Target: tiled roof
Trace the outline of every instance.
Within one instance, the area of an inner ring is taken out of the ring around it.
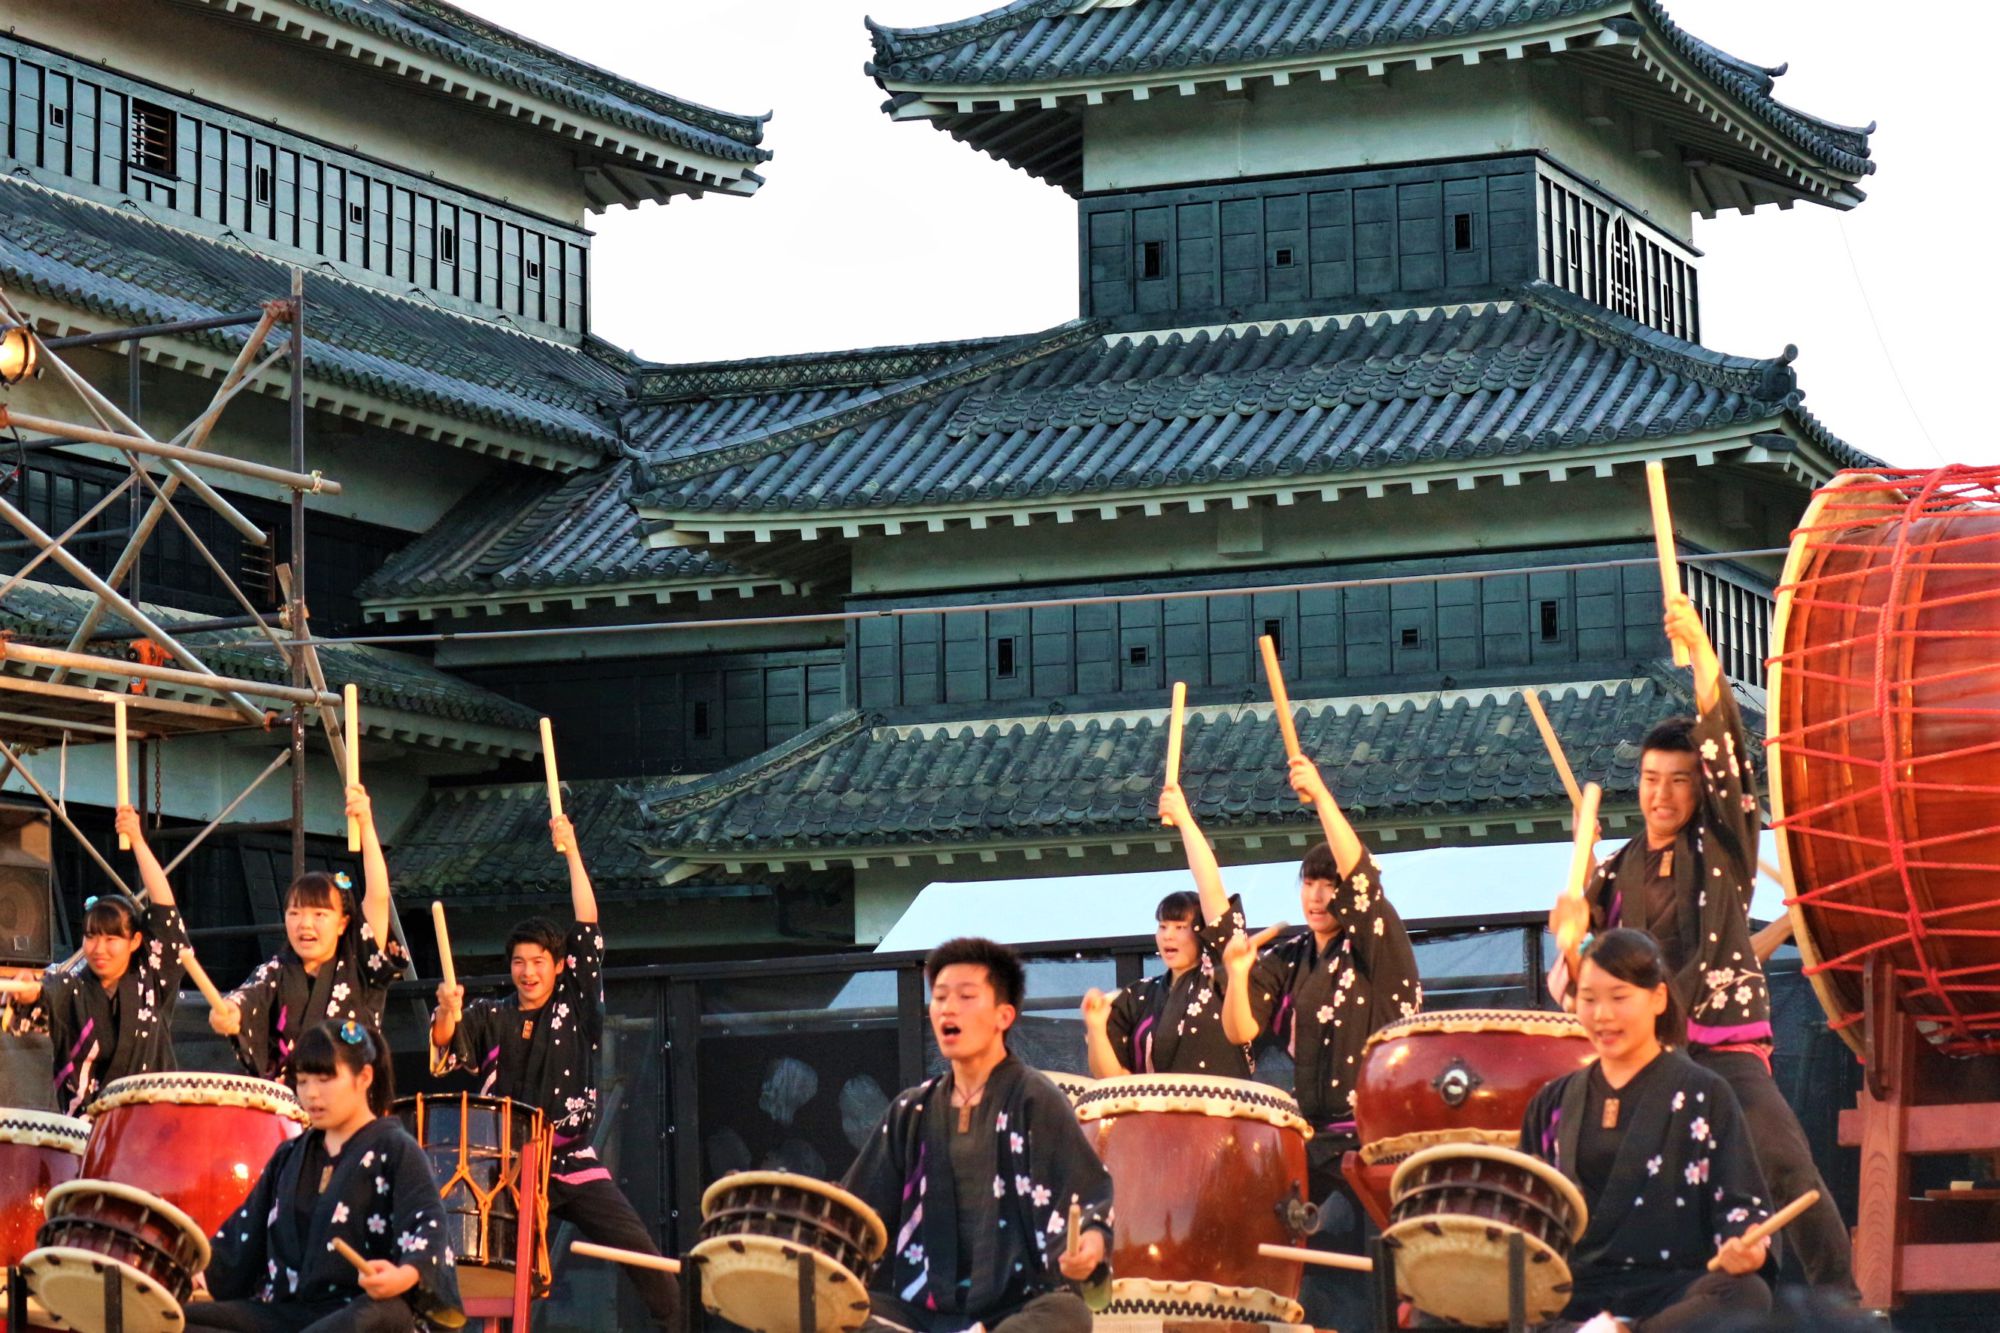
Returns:
[[[433,789],[412,825],[396,837],[390,861],[398,890],[422,896],[524,896],[567,892],[568,876],[563,859],[553,851],[547,825],[549,814],[546,786],[535,783]],[[671,785],[668,780],[639,778],[565,781],[564,808],[575,827],[594,886],[605,893],[659,885],[660,874],[654,858],[639,851],[636,841],[639,801],[665,795]]]
[[[486,427],[563,446],[565,453],[599,456],[616,451],[616,415],[628,391],[622,373],[594,355],[308,270],[306,283],[309,385],[337,402],[343,388],[385,398],[462,422],[464,435],[475,441]],[[18,182],[0,180],[0,283],[88,310],[124,326],[240,312],[290,292],[290,267],[239,248],[150,221],[129,210],[105,207]],[[239,347],[246,330],[230,329],[195,336],[219,347]]]
[[[1782,420],[1844,467],[1872,461],[1825,432],[1804,410],[1787,354],[1774,360],[1727,356],[1660,333],[1536,281],[1507,304],[1381,318],[1106,338],[1074,325],[1011,346],[1014,353],[982,375],[977,359],[816,416],[793,417],[655,466],[653,488],[637,497],[643,508],[693,528],[717,528],[720,515],[762,524],[773,514],[828,515],[921,506],[998,507],[1060,499],[1326,481],[1391,467],[1456,466],[1739,427],[1746,433]]]
[[[330,689],[352,681],[359,689],[365,728],[374,734],[457,744],[467,740],[456,729],[469,725],[485,729],[485,736],[467,748],[525,754],[538,753],[535,712],[496,693],[445,673],[420,658],[371,646],[326,644],[317,651]],[[26,642],[63,648],[96,599],[81,590],[29,580],[0,599],[0,628]],[[227,677],[289,685],[291,672],[271,647],[245,646],[257,632],[232,630],[178,636],[209,668]],[[140,608],[169,631],[202,618],[172,608],[143,602]],[[138,635],[116,614],[106,615],[102,632]],[[99,643],[96,651],[122,656],[121,646]]]
[[[1182,84],[1378,58],[1406,50],[1426,69],[1442,50],[1509,51],[1509,45],[1553,27],[1563,30],[1556,47],[1600,34],[1657,45],[1788,143],[1837,175],[1855,179],[1871,171],[1867,130],[1838,125],[1791,108],[1772,97],[1775,78],[1785,70],[1761,67],[1721,52],[1679,29],[1658,0],[1235,0],[1141,0],[1119,5],[1060,0],[1020,0],[956,23],[896,29],[870,22],[875,54],[868,70],[891,95],[891,112],[936,90],[966,89],[989,101],[1008,88],[1084,88],[1100,83]],[[962,116],[950,126],[954,133],[1068,189],[1080,187],[1079,130],[1051,123],[1033,131],[1025,127],[1047,104],[1001,105]]]
[[[654,852],[698,861],[839,850],[846,853],[1012,843],[1035,846],[1080,838],[1159,838],[1155,808],[1163,768],[1164,720],[1160,713],[897,727],[849,711],[746,764],[673,789],[646,802],[645,845]],[[1352,818],[1369,823],[1408,823],[1440,818],[1493,817],[1566,807],[1567,798],[1519,694],[1468,694],[1398,701],[1299,701],[1299,738]],[[1186,718],[1180,778],[1198,818],[1210,835],[1281,829],[1312,822],[1286,784],[1283,746],[1269,707],[1193,707]],[[1687,708],[1685,697],[1657,677],[1554,688],[1548,710],[1576,773],[1603,785],[1608,801],[1636,797],[1638,738],[1659,717]]]
[[[759,147],[768,115],[754,116],[718,111],[644,86],[523,37],[440,0],[298,0],[304,6],[423,55],[596,116],[659,140],[727,160],[752,163],[769,159],[770,152]]]

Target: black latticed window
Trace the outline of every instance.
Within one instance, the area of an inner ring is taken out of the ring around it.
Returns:
[[[131,104],[130,160],[133,166],[158,175],[174,177],[176,158],[176,118],[172,111],[155,103],[134,99]]]

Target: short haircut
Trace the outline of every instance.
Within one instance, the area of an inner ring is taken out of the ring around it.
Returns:
[[[1684,1015],[1658,942],[1646,931],[1628,928],[1615,928],[1596,936],[1579,961],[1577,982],[1580,983],[1582,967],[1590,963],[1615,979],[1650,991],[1666,985],[1668,1001],[1666,1009],[1655,1019],[1656,1038],[1664,1045],[1678,1045],[1684,1037]]]
[[[141,930],[137,910],[132,901],[116,892],[93,898],[86,909],[83,924],[83,936],[104,935],[129,936]]]
[[[349,916],[353,916],[353,906],[348,894],[332,874],[321,871],[309,871],[299,876],[288,889],[285,898],[285,908],[313,908],[335,910]]]
[[[981,937],[961,937],[945,941],[930,952],[925,963],[925,977],[928,985],[934,985],[941,972],[951,966],[961,964],[979,965],[985,968],[998,1003],[1020,1008],[1025,990],[1025,968],[1014,950],[1005,945]]]
[[[1197,892],[1182,890],[1167,894],[1159,903],[1156,909],[1156,921],[1162,923],[1170,922],[1196,924],[1201,916],[1201,901]]]
[[[517,923],[507,935],[503,955],[511,962],[517,945],[528,944],[539,947],[561,962],[567,952],[565,935],[555,922],[545,917],[532,917]]]
[[[1693,716],[1677,715],[1666,719],[1654,725],[1645,735],[1641,743],[1641,750],[1686,753],[1697,753],[1697,747],[1694,738],[1694,731],[1697,721]]]
[[[1309,849],[1300,864],[1299,876],[1301,881],[1320,880],[1338,882],[1342,877],[1330,845],[1322,841]]]

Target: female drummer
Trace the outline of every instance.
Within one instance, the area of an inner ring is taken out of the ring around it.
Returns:
[[[74,963],[52,965],[40,977],[8,982],[3,993],[18,1011],[4,1027],[10,1032],[47,1031],[53,1047],[56,1107],[66,1115],[78,1116],[103,1084],[125,1076],[176,1070],[171,1025],[183,972],[182,951],[189,943],[165,872],[144,838],[143,821],[130,805],[117,808],[115,828],[129,840],[147,894],[143,911],[122,895],[99,896],[86,902],[82,957]]]
[[[1156,946],[1167,972],[1132,983],[1110,998],[1093,987],[1082,1004],[1091,1074],[1100,1079],[1128,1074],[1189,1073],[1248,1079],[1253,1071],[1249,1045],[1232,1042],[1223,1030],[1223,948],[1245,926],[1240,900],[1225,893],[1215,855],[1191,813],[1180,785],[1163,788],[1158,813],[1180,832],[1197,892],[1178,891],[1164,898],[1156,911]]]
[[[1554,1331],[1606,1316],[1639,1333],[1710,1328],[1732,1313],[1768,1311],[1771,1293],[1759,1275],[1769,1253],[1768,1239],[1745,1245],[1738,1237],[1770,1213],[1748,1128],[1726,1079],[1665,1046],[1681,1041],[1683,1021],[1661,950],[1649,934],[1617,928],[1596,938],[1581,960],[1576,1009],[1599,1055],[1595,1063],[1544,1086],[1524,1115],[1520,1149],[1549,1162],[1577,1185],[1588,1207],[1588,1228],[1569,1258],[1575,1290]],[[1707,1272],[1708,1261],[1720,1257],[1720,1271]]]
[[[389,873],[365,788],[354,784],[346,788],[346,813],[360,823],[365,891],[358,920],[353,912],[347,875],[308,871],[287,891],[285,913],[287,944],[209,1013],[211,1029],[233,1041],[240,1064],[252,1077],[285,1078],[297,1035],[319,1022],[355,1022],[378,1028],[390,984],[402,973],[408,957],[391,933]]]
[[[291,1053],[297,1093],[311,1121],[308,1132],[277,1149],[241,1210],[223,1223],[211,1240],[212,1256],[204,1281],[215,1301],[190,1303],[185,1311],[190,1326],[268,1333],[395,1333],[416,1328],[419,1317],[452,1326],[463,1321],[452,1255],[448,1248],[438,1187],[421,1148],[387,1111],[394,1095],[389,1050],[378,1034],[351,1021],[308,1028]],[[335,1249],[343,1241],[363,1258],[359,1269]]]

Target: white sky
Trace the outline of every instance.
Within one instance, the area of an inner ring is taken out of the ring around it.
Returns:
[[[999,0],[460,0],[488,19],[652,86],[737,113],[773,110],[765,188],[749,200],[717,197],[597,216],[595,330],[612,341],[663,361],[726,358],[1020,332],[1049,326],[1077,314],[1074,203],[1065,195],[919,124],[894,124],[878,110],[883,93],[861,70],[870,50],[863,14],[903,27],[965,17]],[[2000,439],[1977,409],[1992,337],[1984,304],[1994,286],[1994,192],[1983,168],[1964,157],[1986,134],[1985,64],[2000,41],[2000,6],[1985,0],[1927,0],[1900,22],[1876,0],[1666,0],[1673,19],[1705,40],[1760,64],[1792,63],[1777,92],[1796,107],[1845,123],[1879,122],[1868,201],[1849,215],[1809,206],[1700,222],[1704,342],[1723,352],[1768,356],[1795,342],[1808,404],[1838,435],[1900,466],[2000,461]]]

